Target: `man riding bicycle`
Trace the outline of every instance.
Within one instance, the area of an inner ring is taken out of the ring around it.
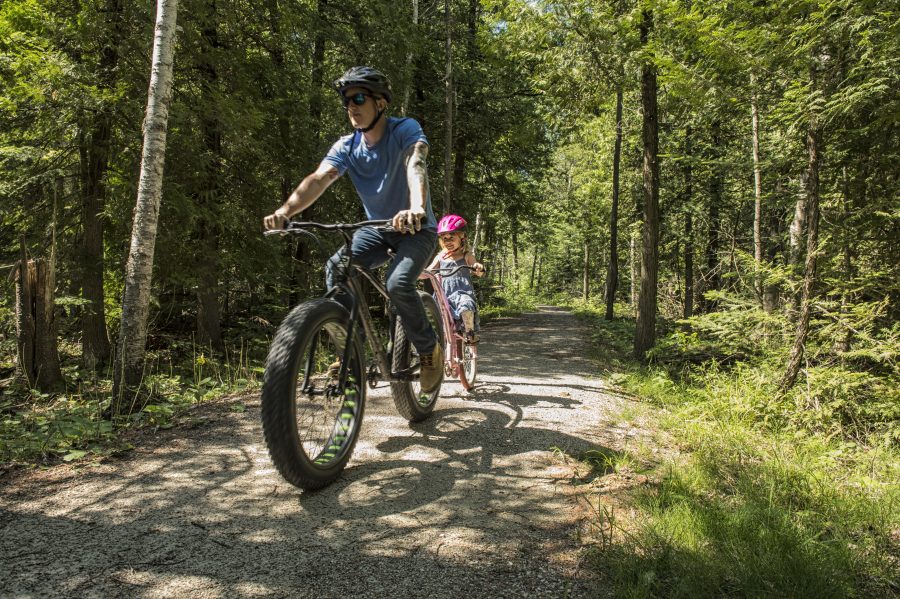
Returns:
[[[371,227],[360,228],[354,235],[350,250],[355,261],[368,268],[376,267],[390,260],[389,251],[394,254],[386,276],[386,288],[408,336],[418,352],[421,360],[420,383],[422,393],[430,393],[439,386],[443,376],[443,351],[415,287],[417,278],[429,261],[436,245],[436,220],[432,210],[427,174],[426,161],[429,145],[420,125],[415,119],[383,116],[392,98],[388,77],[371,67],[353,67],[333,83],[345,107],[354,132],[341,137],[331,148],[315,171],[303,179],[283,205],[262,222],[268,230],[283,228],[287,219],[311,206],[334,181],[347,171],[362,202],[367,218],[371,220],[390,220],[395,232],[384,232]],[[344,253],[341,249],[327,261],[326,284],[332,289]]]

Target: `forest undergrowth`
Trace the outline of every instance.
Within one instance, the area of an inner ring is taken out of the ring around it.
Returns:
[[[808,347],[810,358],[798,383],[786,394],[778,394],[778,383],[789,353],[789,328],[784,318],[723,297],[722,310],[683,321],[662,323],[668,331],[651,354],[649,364],[640,364],[631,357],[634,322],[630,317],[604,321],[602,307],[578,304],[575,311],[590,325],[597,354],[610,381],[638,399],[621,417],[653,421],[674,440],[673,458],[634,449],[630,461],[646,467],[651,482],[628,495],[626,510],[601,505],[599,529],[606,530],[590,557],[599,575],[614,585],[616,597],[896,597],[900,591],[900,454],[900,395],[898,389],[896,336],[860,337],[854,354],[835,357],[826,327],[820,327]]]
[[[27,387],[15,373],[15,338],[11,333],[0,340],[0,465],[30,467],[101,457],[132,449],[128,434],[133,431],[166,429],[191,419],[192,408],[198,404],[254,391],[260,387],[268,338],[259,323],[236,323],[228,333],[225,352],[218,354],[188,337],[160,334],[151,339],[152,348],[148,351],[147,372],[141,386],[146,404],[128,415],[110,416],[112,381],[111,367],[95,372],[82,366],[79,344],[60,339],[59,350],[65,387],[54,394]],[[242,409],[242,404],[234,403],[234,409]]]
[[[96,458],[132,449],[128,434],[135,430],[154,430],[170,428],[180,423],[190,423],[194,407],[201,403],[257,392],[262,384],[266,354],[281,309],[269,309],[273,323],[259,317],[238,318],[225,330],[226,352],[219,354],[182,334],[161,332],[150,338],[146,376],[142,385],[149,400],[142,408],[129,414],[110,418],[108,412],[111,400],[112,378],[110,369],[96,373],[82,367],[79,344],[69,341],[68,326],[74,327],[76,321],[68,322],[63,311],[59,314],[64,333],[58,345],[66,387],[56,393],[44,393],[24,385],[15,374],[15,336],[11,310],[0,313],[5,333],[0,337],[0,465],[29,467]],[[534,308],[535,299],[526,295],[499,290],[483,296],[481,323]],[[240,410],[244,405],[235,401],[231,409]]]

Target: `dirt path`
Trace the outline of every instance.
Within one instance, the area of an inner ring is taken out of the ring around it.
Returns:
[[[87,468],[62,467],[0,479],[0,595],[26,597],[448,597],[579,597],[591,594],[591,582],[579,564],[578,531],[582,512],[578,507],[571,456],[620,445],[624,432],[607,425],[608,412],[619,400],[607,395],[586,355],[579,325],[571,314],[551,307],[491,324],[482,335],[479,384],[475,394],[466,394],[458,383],[447,383],[437,410],[428,422],[410,426],[397,415],[385,386],[370,393],[362,435],[351,463],[337,483],[317,493],[303,493],[283,482],[273,470],[261,439],[258,397],[243,398],[246,412],[232,412],[230,403],[202,407],[203,425],[164,431],[125,457]]]

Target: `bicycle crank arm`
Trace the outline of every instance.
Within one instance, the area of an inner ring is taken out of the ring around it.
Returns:
[[[395,382],[406,381],[412,381],[420,379],[419,368],[419,364],[416,365],[400,371],[391,372],[390,379]]]

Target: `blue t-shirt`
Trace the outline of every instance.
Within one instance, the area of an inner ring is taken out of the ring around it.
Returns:
[[[368,219],[373,220],[391,219],[398,212],[409,208],[409,188],[407,183],[406,168],[403,153],[417,142],[429,143],[419,123],[415,119],[388,117],[384,134],[374,147],[369,147],[360,132],[342,136],[332,147],[322,161],[337,168],[339,176],[347,172],[361,200]],[[425,206],[426,220],[422,225],[423,229],[436,230],[436,222],[431,203],[430,190],[426,190]]]

